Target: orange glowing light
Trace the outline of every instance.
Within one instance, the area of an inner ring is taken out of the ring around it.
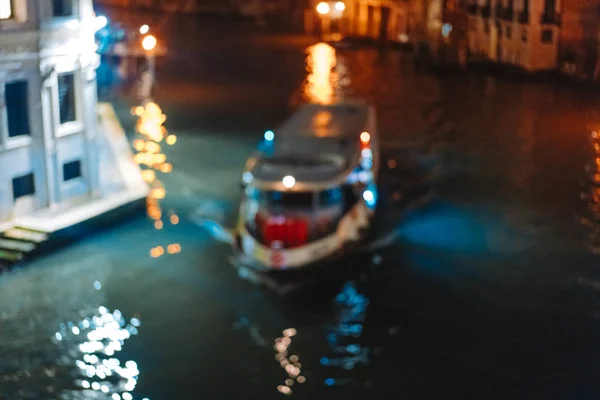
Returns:
[[[157,258],[163,255],[164,255],[165,251],[163,247],[162,246],[158,246],[152,249],[151,248],[150,254],[153,258]]]
[[[134,157],[134,161],[138,164],[142,164],[143,162],[143,155],[140,153],[136,153]]]
[[[396,168],[397,164],[396,160],[390,159],[387,164],[388,166],[388,168],[392,169]]]
[[[140,151],[142,151],[145,147],[145,141],[141,139],[136,139],[134,142],[133,147],[134,145],[135,150]]]
[[[148,210],[148,216],[154,220],[158,220],[162,217],[162,213],[159,208],[152,208]]]
[[[153,50],[156,46],[157,42],[156,38],[152,35],[149,35],[144,38],[142,42],[142,46],[144,50],[149,51]]]
[[[289,395],[293,392],[292,391],[288,386],[285,386],[281,385],[277,387],[278,391],[284,394]]]
[[[337,84],[338,79],[337,74],[333,70],[337,64],[336,53],[334,48],[325,43],[319,43],[312,46],[308,49],[307,66],[309,73],[303,88],[303,91],[308,100],[314,103],[329,104],[334,101],[335,93],[334,89]]]
[[[160,168],[161,172],[166,173],[170,173],[172,170],[173,169],[172,164],[166,163],[165,163],[160,166]]]
[[[181,246],[178,244],[172,244],[167,247],[167,252],[170,254],[176,254],[181,252]]]
[[[362,132],[360,136],[360,139],[362,143],[366,144],[370,142],[370,138],[371,138],[369,133],[367,132]]]
[[[161,164],[165,162],[166,160],[166,155],[162,154],[157,154],[153,156],[153,163],[156,164]]]
[[[155,221],[154,225],[155,229],[160,230],[163,228],[163,222],[159,220]]]
[[[156,179],[156,175],[155,171],[151,170],[144,170],[142,173],[143,178],[146,182],[150,183],[154,181]]]
[[[151,141],[150,141],[146,143],[145,148],[147,152],[152,153],[156,153],[160,152],[161,148],[160,145],[155,142]]]
[[[169,135],[166,139],[166,143],[169,145],[174,145],[176,143],[177,139],[178,138],[174,135]]]
[[[164,199],[166,196],[166,192],[164,188],[156,188],[151,190],[151,197],[155,198],[156,199]]]
[[[172,225],[177,225],[179,222],[179,217],[177,215],[173,215],[170,217],[170,221]]]
[[[330,7],[328,3],[324,2],[321,2],[317,5],[316,10],[319,14],[324,15],[328,14],[330,11]]]

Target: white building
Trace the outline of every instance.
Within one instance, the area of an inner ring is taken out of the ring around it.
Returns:
[[[103,155],[115,147],[115,137],[121,147],[124,137],[121,130],[120,136],[100,129],[97,106],[96,69],[99,62],[94,39],[96,20],[91,0],[0,0],[0,228],[9,226],[11,221],[38,214],[37,209],[51,216],[49,211],[64,212],[76,204],[80,205],[106,196],[104,185],[107,173],[100,171],[109,169]],[[122,164],[119,157],[130,158],[129,148],[119,155],[112,154],[114,162],[111,173],[115,174],[114,166]]]
[[[96,135],[96,89],[95,72],[98,62],[94,40],[95,17],[91,0],[0,0],[0,216],[0,222],[57,204],[64,200],[93,193],[98,184],[97,162],[94,162],[94,143]]]

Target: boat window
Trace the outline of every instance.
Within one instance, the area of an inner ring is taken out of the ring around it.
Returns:
[[[289,192],[269,191],[265,193],[265,200],[268,205],[277,207],[301,209],[310,209],[313,205],[313,192]]]
[[[348,212],[353,206],[357,204],[360,198],[359,191],[359,185],[345,185],[343,188],[344,203],[346,212]]]
[[[319,205],[323,207],[340,204],[343,200],[342,188],[334,188],[323,191],[319,194]]]

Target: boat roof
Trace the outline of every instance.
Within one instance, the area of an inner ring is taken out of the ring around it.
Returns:
[[[262,181],[280,181],[286,175],[293,175],[297,182],[316,183],[333,180],[353,166],[360,156],[360,135],[368,126],[370,106],[363,102],[345,102],[328,105],[316,104],[305,104],[275,131],[275,139],[260,152],[251,171],[255,179]]]

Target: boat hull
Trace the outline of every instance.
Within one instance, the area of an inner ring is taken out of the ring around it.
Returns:
[[[244,224],[240,224],[233,246],[234,259],[240,265],[260,271],[285,271],[305,269],[321,264],[341,256],[367,239],[370,228],[374,218],[375,209],[367,207],[363,202],[359,202],[339,222],[336,231],[325,237],[302,246],[289,249],[278,249],[268,247],[258,242],[246,229]],[[243,221],[243,217],[239,220]]]

